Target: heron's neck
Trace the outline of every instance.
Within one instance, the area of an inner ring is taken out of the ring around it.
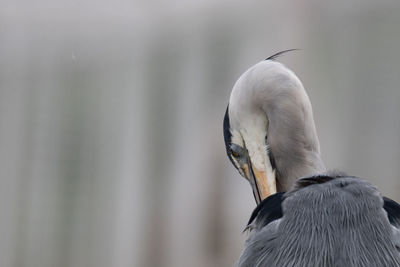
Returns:
[[[313,152],[304,153],[304,154],[299,157],[290,154],[284,157],[285,160],[277,160],[276,165],[277,169],[276,172],[277,192],[285,192],[291,190],[295,184],[298,179],[304,177],[322,173],[326,171],[324,164],[321,158],[319,153]]]
[[[314,123],[311,106],[309,102],[305,102],[305,106],[301,107],[293,108],[293,105],[281,106],[278,110],[277,108],[268,110],[269,119],[268,134],[268,145],[274,158],[276,168],[277,192],[287,191],[293,188],[297,179],[307,176],[325,172],[325,167],[320,155],[320,151],[319,142]]]

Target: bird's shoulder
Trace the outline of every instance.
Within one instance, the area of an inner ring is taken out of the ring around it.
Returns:
[[[275,194],[261,202],[250,217],[249,226],[251,232],[239,261],[239,266],[364,266],[400,266],[400,257],[399,253],[400,243],[400,231],[398,225],[400,217],[400,205],[394,201],[382,196],[374,186],[361,178],[343,175],[318,175],[298,180],[294,189],[288,192]],[[336,257],[331,255],[341,255]]]
[[[360,178],[340,173],[331,173],[333,174],[311,176],[300,179],[296,182],[296,186],[292,191],[276,193],[263,200],[255,209],[252,213],[246,228],[246,230],[259,230],[274,221],[282,218],[287,213],[291,213],[295,208],[297,212],[299,202],[306,202],[310,205],[302,205],[302,207],[307,207],[315,211],[316,205],[325,207],[323,208],[329,208],[327,204],[335,210],[334,206],[340,205],[341,209],[361,210],[362,207],[367,209],[370,207],[375,207],[375,209],[384,209],[391,225],[400,228],[400,205],[396,202],[386,197],[382,197],[376,188],[366,181]]]

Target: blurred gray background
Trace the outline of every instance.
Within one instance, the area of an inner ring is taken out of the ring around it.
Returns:
[[[222,135],[222,120],[233,83],[248,67],[278,51],[290,48],[302,48],[281,58],[302,80],[312,102],[324,160],[329,168],[342,170],[372,181],[384,194],[400,202],[400,89],[400,1],[227,1],[185,1],[181,0],[159,1],[57,1],[43,0],[31,1],[5,0],[0,5],[0,267],[75,267],[232,266],[239,255],[246,237],[242,231],[255,205],[249,184],[234,170],[226,156]]]

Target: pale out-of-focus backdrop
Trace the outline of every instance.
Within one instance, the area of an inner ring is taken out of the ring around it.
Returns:
[[[302,79],[312,101],[324,159],[330,168],[342,170],[371,180],[385,195],[400,201],[400,1],[394,1],[227,1],[185,1],[181,0],[159,1],[52,1],[48,0],[28,1],[5,0],[0,6],[0,267],[83,267],[232,266],[239,255],[246,237],[242,231],[255,204],[248,183],[238,175],[226,157],[222,134],[222,120],[231,89],[238,76],[250,66],[278,51],[290,48],[303,49],[280,58]]]

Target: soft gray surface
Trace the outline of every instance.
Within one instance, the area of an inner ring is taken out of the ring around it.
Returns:
[[[327,166],[368,179],[386,196],[400,201],[400,104],[399,76],[400,64],[400,1],[389,0],[335,1],[323,2],[315,0],[297,1],[168,0],[164,1],[46,0],[24,1],[4,0],[0,7],[0,181],[0,267],[7,267],[194,267],[211,267],[232,266],[241,253],[246,237],[242,232],[255,205],[250,187],[231,165],[225,153],[220,127],[234,80],[250,66],[278,51],[289,48],[303,49],[280,58],[300,77],[312,101],[323,159]]]

